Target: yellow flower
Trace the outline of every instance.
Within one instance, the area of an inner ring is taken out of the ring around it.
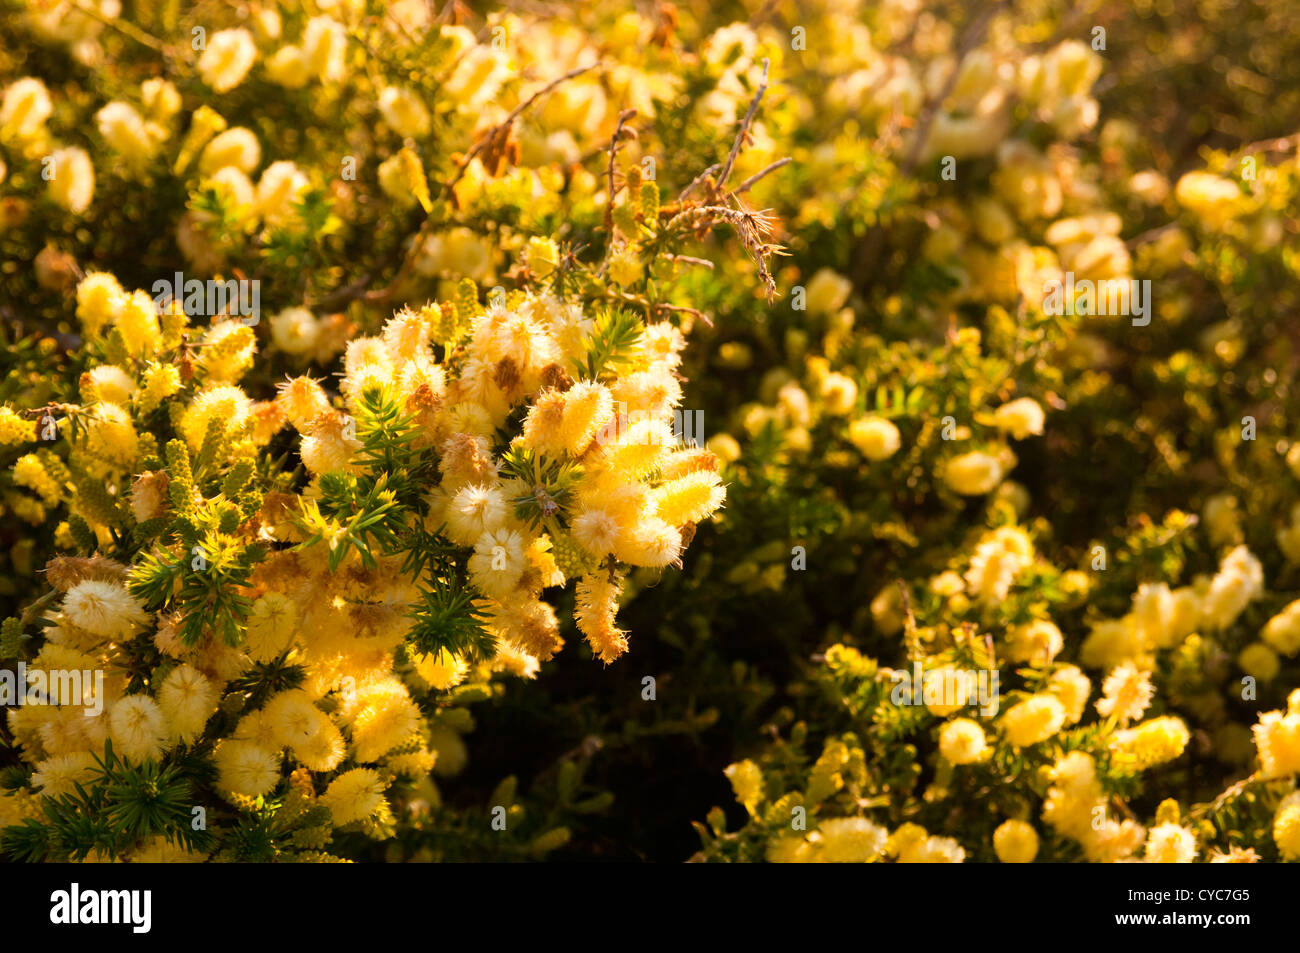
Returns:
[[[465,660],[443,648],[432,654],[419,654],[413,657],[417,673],[437,691],[446,691],[461,683],[468,673],[469,667]]]
[[[1259,560],[1243,545],[1238,545],[1224,558],[1203,599],[1202,610],[1207,623],[1217,629],[1223,629],[1232,624],[1250,602],[1257,598],[1263,589],[1263,571]]]
[[[983,603],[997,603],[1005,599],[1010,588],[1020,574],[1033,563],[1033,546],[1027,535],[1020,529],[1008,526],[986,534],[977,545],[965,577],[969,594]]]
[[[957,493],[969,496],[986,494],[995,488],[1005,475],[1002,466],[996,457],[977,451],[972,451],[950,459],[944,468],[943,477],[946,484]]]
[[[1055,735],[1065,723],[1066,711],[1060,701],[1055,696],[1039,694],[1032,697],[1014,706],[1003,715],[1002,728],[1009,742],[1019,748],[1039,743]]]
[[[430,126],[430,116],[424,104],[416,93],[405,87],[389,86],[380,93],[378,107],[385,121],[399,136],[419,138],[427,134]]]
[[[962,863],[965,858],[965,851],[954,838],[931,836],[916,841],[901,850],[898,859],[900,863]]]
[[[328,16],[321,15],[312,18],[304,28],[301,46],[305,68],[310,75],[322,80],[336,81],[343,78],[345,70],[344,54],[347,41],[346,32],[342,24]]]
[[[359,690],[360,707],[351,717],[352,748],[355,759],[362,762],[373,762],[416,735],[422,722],[419,710],[400,683],[381,683],[377,686]]]
[[[149,616],[122,585],[95,579],[85,579],[72,586],[64,597],[63,610],[71,622],[79,628],[98,636],[115,639],[127,638],[135,634],[138,628],[147,622]]]
[[[47,505],[57,505],[63,492],[58,483],[47,471],[37,454],[26,454],[14,462],[12,472],[15,485],[26,487],[35,491]]]
[[[1286,606],[1266,623],[1260,634],[1262,640],[1278,652],[1289,657],[1300,651],[1300,600],[1295,600]]]
[[[1237,657],[1238,664],[1244,672],[1264,682],[1272,681],[1278,674],[1281,668],[1281,663],[1276,652],[1269,646],[1262,642],[1254,642],[1244,648]]]
[[[1140,719],[1154,695],[1154,688],[1151,684],[1149,673],[1138,669],[1131,663],[1126,662],[1113,670],[1103,683],[1103,698],[1097,702],[1097,711],[1104,716],[1113,716],[1121,724]]]
[[[301,307],[291,307],[282,310],[269,319],[272,339],[277,348],[295,356],[305,356],[313,352],[320,338],[321,332],[320,324],[309,309]],[[308,378],[298,378],[304,382]]]
[[[849,818],[832,818],[821,821],[817,829],[821,839],[815,859],[819,862],[830,863],[865,863],[878,859],[884,853],[888,840],[888,831],[864,818],[853,817]]]
[[[139,408],[143,413],[147,413],[158,407],[165,399],[174,395],[180,390],[181,384],[179,368],[171,364],[162,364],[150,363],[143,372],[143,384],[138,400]]]
[[[1043,433],[1044,413],[1040,405],[1031,398],[1020,398],[999,407],[994,413],[995,425],[1019,441],[1031,435],[1037,435]]]
[[[1261,765],[1261,777],[1267,779],[1286,777],[1300,772],[1300,711],[1298,705],[1284,714],[1278,710],[1262,714],[1253,729],[1254,738]]]
[[[167,739],[167,726],[164,715],[153,699],[143,695],[131,695],[119,700],[113,705],[109,720],[111,735],[115,751],[129,763],[138,763],[161,756]]]
[[[76,215],[80,215],[88,209],[93,198],[95,187],[94,167],[88,154],[80,147],[70,147],[57,150],[48,157],[48,167],[50,171],[49,186],[50,195],[55,203]]]
[[[881,417],[869,416],[853,421],[850,425],[848,433],[849,440],[864,456],[873,461],[881,461],[894,455],[902,445],[899,430],[891,421]]]
[[[1001,863],[1031,863],[1036,857],[1039,846],[1039,839],[1034,827],[1025,821],[1012,819],[1004,822],[996,829],[993,835],[994,850]]]
[[[680,526],[705,520],[721,506],[726,494],[717,473],[700,470],[667,482],[656,488],[652,495],[652,505],[661,519],[670,526]]]
[[[211,681],[195,668],[183,664],[172,670],[157,691],[158,704],[168,723],[172,737],[189,744],[201,735],[208,719],[217,709],[220,698],[218,689]]]
[[[214,137],[205,147],[199,161],[199,171],[205,177],[213,176],[221,170],[232,167],[243,173],[251,173],[261,162],[261,147],[256,135],[252,130],[244,127],[235,127],[226,130]]]
[[[241,427],[249,418],[252,402],[239,387],[231,385],[217,385],[206,389],[196,395],[181,417],[179,429],[193,452],[201,448],[210,424],[214,421],[220,423],[225,433],[229,434]]]
[[[614,412],[613,399],[608,389],[603,385],[593,381],[583,381],[576,384],[565,393],[558,442],[568,453],[576,457],[585,451],[600,430],[610,422]]]
[[[309,65],[300,47],[289,45],[279,48],[266,62],[265,67],[268,78],[273,82],[290,89],[298,89],[304,87],[310,78]]]
[[[293,755],[303,766],[312,771],[322,772],[334,770],[343,760],[346,754],[346,742],[338,727],[322,713],[320,728],[310,739],[297,745],[292,748]]]
[[[280,593],[268,592],[259,597],[253,604],[248,616],[244,647],[250,658],[257,662],[271,662],[280,656],[293,644],[294,634],[299,622],[297,611],[290,599]]]
[[[1014,627],[1010,632],[1008,657],[1014,661],[1028,662],[1033,665],[1045,665],[1050,663],[1063,648],[1064,640],[1059,628],[1049,620],[1041,619],[1024,625]]]
[[[597,657],[608,664],[628,650],[627,634],[615,625],[619,594],[622,587],[620,576],[610,579],[604,572],[598,574],[583,576],[578,583],[575,596],[575,619],[579,629],[587,639]]]
[[[476,587],[487,596],[500,599],[507,598],[515,588],[528,565],[520,533],[507,527],[484,532],[475,544],[473,553],[468,562],[469,572]]]
[[[842,309],[852,290],[852,282],[827,267],[817,271],[806,284],[805,307],[812,315],[828,315]]]
[[[288,379],[277,385],[278,394],[277,401],[284,410],[290,423],[301,432],[306,432],[317,417],[331,410],[328,398],[318,382],[307,376]]]
[[[1197,855],[1196,837],[1192,831],[1175,823],[1164,823],[1149,830],[1144,859],[1149,863],[1191,863]]]
[[[123,369],[115,365],[104,364],[93,368],[82,376],[81,385],[83,399],[87,402],[104,401],[125,406],[137,390],[135,383]]]
[[[150,118],[159,123],[165,123],[172,119],[180,110],[182,106],[181,96],[174,84],[167,80],[155,77],[145,80],[141,85],[141,101]]]
[[[538,278],[545,279],[553,273],[559,261],[559,253],[554,241],[549,238],[541,237],[534,237],[529,240],[525,252],[525,260],[530,271]]]
[[[1102,619],[1093,623],[1091,632],[1085,639],[1079,654],[1081,662],[1090,667],[1109,669],[1129,661],[1141,663],[1149,659],[1148,648],[1145,644],[1135,618],[1131,614],[1119,619]]]
[[[273,163],[264,170],[258,182],[256,193],[257,211],[268,225],[286,226],[293,222],[296,214],[295,205],[310,186],[308,179],[292,161],[282,160]]]
[[[668,425],[662,421],[641,419],[635,421],[618,435],[617,441],[606,449],[607,453],[606,462],[611,473],[629,480],[644,478],[664,464],[674,441]]]
[[[959,718],[945,724],[941,729],[939,742],[941,754],[954,765],[970,764],[979,761],[986,751],[985,735],[982,728],[975,722],[969,719]]]
[[[641,279],[643,275],[644,267],[635,250],[627,246],[623,246],[611,255],[608,261],[608,272],[610,279],[620,286],[625,286],[633,284]]]
[[[1300,792],[1292,792],[1280,804],[1274,818],[1272,832],[1275,843],[1283,860],[1292,861],[1300,860]]]
[[[256,351],[256,337],[252,327],[246,326],[238,320],[217,320],[204,335],[200,363],[209,383],[234,383],[251,367]]]
[[[585,551],[596,556],[602,556],[611,553],[621,534],[621,526],[616,517],[602,509],[587,508],[576,513],[571,522],[571,530],[573,538]]]
[[[730,781],[737,801],[743,805],[751,815],[756,815],[758,806],[763,798],[763,779],[761,769],[752,759],[730,764],[723,772]]]
[[[796,834],[783,834],[769,840],[765,854],[768,863],[810,863],[817,859],[818,850],[817,846],[810,843],[804,836]]]
[[[44,797],[55,797],[66,794],[75,794],[75,783],[89,781],[95,772],[96,766],[93,755],[89,752],[82,751],[56,755],[38,763],[31,779],[33,788],[37,789]]]
[[[264,713],[277,746],[293,748],[310,743],[323,729],[324,723],[330,719],[315,705],[310,695],[302,689],[291,689],[279,692],[268,701],[264,709]]]
[[[1175,196],[1180,205],[1197,215],[1209,229],[1220,228],[1233,218],[1242,205],[1243,197],[1241,190],[1235,182],[1207,172],[1195,171],[1182,175],[1175,188]]]
[[[844,415],[852,411],[857,401],[858,389],[852,378],[837,372],[833,372],[826,375],[821,381],[820,390],[826,412],[835,415]]]
[[[329,809],[335,825],[340,826],[373,816],[384,803],[383,793],[386,785],[378,772],[367,768],[356,768],[346,772],[333,780],[318,801]]]
[[[278,754],[250,741],[226,739],[219,743],[214,752],[213,758],[218,774],[217,782],[220,787],[233,794],[253,798],[267,794],[274,788],[280,778]]]
[[[5,89],[3,99],[0,103],[0,136],[20,139],[31,139],[41,132],[53,109],[48,90],[40,79],[33,77],[25,77],[15,81]]]
[[[204,83],[219,93],[225,93],[239,85],[252,67],[257,53],[252,34],[245,28],[235,28],[216,32],[208,38],[206,46],[197,63],[197,69]]]
[[[207,854],[188,850],[179,844],[168,841],[165,836],[160,834],[150,838],[129,854],[130,863],[145,864],[200,863],[207,859]]]
[[[1119,744],[1133,755],[1139,768],[1143,769],[1175,759],[1181,755],[1190,737],[1186,724],[1181,719],[1174,716],[1161,716],[1144,722],[1119,736]]]
[[[156,150],[161,137],[148,127],[143,117],[128,103],[121,101],[113,101],[101,108],[95,115],[98,131],[111,148],[130,164],[138,164],[149,158]]]
[[[1067,665],[1054,672],[1048,683],[1048,691],[1061,701],[1066,711],[1066,724],[1073,724],[1081,720],[1092,686],[1086,675],[1077,666]]]
[[[118,310],[115,324],[121,334],[129,354],[136,357],[153,356],[158,351],[161,341],[161,330],[158,318],[157,306],[145,291],[136,291],[122,297],[118,304]]]
[[[7,406],[0,406],[0,446],[11,446],[36,440],[36,421],[24,418]]]

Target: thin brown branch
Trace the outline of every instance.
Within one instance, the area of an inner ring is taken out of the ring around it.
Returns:
[[[721,164],[717,163],[709,166],[695,177],[682,191],[678,197],[678,203],[684,201],[690,193],[702,183],[706,178],[715,173],[721,168]]]
[[[119,17],[110,17],[103,14],[94,6],[85,0],[73,0],[73,6],[81,13],[93,19],[115,31],[159,53],[164,53],[168,49],[163,42],[146,31]]]
[[[665,253],[664,256],[667,260],[671,261],[704,267],[713,270],[715,266],[713,262],[709,260],[691,256],[669,254]]]
[[[750,104],[723,168],[712,189],[711,201],[716,200],[718,193],[725,185],[730,175],[737,157],[747,138],[759,104],[767,89],[768,74],[770,61],[764,58],[760,84]]]
[[[628,109],[621,113],[608,148],[608,167],[607,171],[608,187],[607,203],[604,215],[604,223],[606,230],[612,231],[613,223],[613,210],[616,193],[615,180],[615,166],[618,149],[623,136],[626,123],[636,116],[636,109]]]
[[[954,89],[966,58],[982,40],[993,18],[1009,4],[1009,0],[998,0],[971,23],[962,37],[954,63],[940,92],[926,101],[915,130],[915,136],[901,169],[904,174],[910,175],[918,164],[928,139],[930,129],[943,103]]]
[[[752,186],[771,173],[787,165],[793,161],[792,157],[785,157],[771,164],[759,172],[750,177],[734,190],[733,194],[738,195],[748,191]]]
[[[346,289],[340,289],[325,298],[338,309],[351,301],[364,295],[366,301],[373,304],[386,304],[411,274],[418,253],[432,226],[432,220],[426,215],[405,253],[397,274],[385,287],[367,291],[368,280],[355,282]],[[463,176],[474,157],[489,144],[505,133],[519,116],[542,96],[552,91],[562,83],[581,75],[597,67],[600,63],[592,63],[571,70],[548,83],[511,110],[504,120],[485,132],[476,142],[460,162],[456,174],[450,180],[440,183],[440,194],[450,193]]]

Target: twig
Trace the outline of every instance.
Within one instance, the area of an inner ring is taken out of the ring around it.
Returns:
[[[615,162],[617,153],[626,123],[636,115],[636,109],[629,109],[621,112],[608,149],[608,194],[607,203],[604,215],[604,222],[606,230],[612,230],[613,222],[613,209],[616,192],[615,185]]]
[[[735,189],[733,194],[738,195],[747,191],[755,184],[769,174],[787,165],[793,161],[792,157],[785,157],[771,164],[759,172],[755,174],[743,182],[739,187]]]
[[[914,140],[900,170],[906,175],[910,175],[918,163],[928,139],[928,134],[942,104],[952,92],[960,75],[961,68],[967,56],[981,41],[992,19],[1008,4],[1010,0],[998,0],[970,24],[962,38],[954,64],[939,94],[927,100],[917,124]]]
[[[770,63],[769,59],[764,59],[762,73],[758,89],[753,97],[720,175],[714,184],[712,191],[712,200],[716,200],[718,192],[724,187],[742,147],[747,137],[759,104],[767,89],[768,72]]]
[[[721,167],[721,163],[716,163],[711,165],[701,172],[682,190],[678,197],[679,204],[697,187],[709,176],[718,171]]]
[[[449,190],[458,182],[473,159],[477,155],[504,130],[508,129],[521,114],[542,96],[552,91],[562,83],[585,73],[599,65],[598,63],[592,63],[585,66],[575,68],[548,83],[514,108],[503,121],[495,125],[479,138],[459,163],[457,174],[448,182],[443,184],[445,189]]]
[[[373,277],[371,273],[365,273],[351,283],[336,289],[317,301],[305,300],[304,306],[314,311],[326,314],[335,313],[360,296],[368,287]]]
[[[1131,239],[1126,243],[1126,247],[1130,250],[1135,249],[1141,245],[1161,237],[1162,235],[1179,227],[1177,222],[1171,222],[1148,230]]]
[[[1248,787],[1261,780],[1253,774],[1228,787],[1216,797],[1213,802],[1201,804],[1191,809],[1188,813],[1188,820],[1198,819],[1208,814],[1219,812],[1228,801],[1244,793]]]
[[[345,289],[334,292],[327,298],[336,308],[340,308],[363,294],[366,301],[373,304],[382,304],[388,302],[395,292],[410,275],[420,248],[431,227],[432,219],[426,215],[405,254],[398,272],[385,287],[369,291],[364,290],[367,283],[355,282],[343,293]],[[563,83],[597,67],[600,63],[592,63],[568,71],[532,94],[512,110],[502,122],[494,126],[482,135],[460,162],[455,176],[445,182],[440,182],[440,195],[451,192],[462,177],[475,156],[506,129],[528,108],[541,97]]]
[[[106,16],[85,0],[74,0],[73,5],[79,12],[159,53],[164,52],[166,48],[162,41],[126,20]]]
[[[1236,151],[1245,155],[1250,155],[1258,152],[1269,153],[1282,153],[1289,152],[1296,147],[1297,143],[1300,139],[1300,134],[1294,134],[1290,136],[1253,142],[1241,147]]]
[[[668,261],[679,262],[704,267],[713,270],[715,265],[712,261],[691,256],[669,254],[665,252],[664,256]]]
[[[609,300],[637,306],[645,310],[648,314],[654,311],[663,311],[683,313],[688,313],[702,320],[712,328],[713,323],[707,314],[695,308],[662,302],[651,302],[644,298],[608,289],[605,296]]]

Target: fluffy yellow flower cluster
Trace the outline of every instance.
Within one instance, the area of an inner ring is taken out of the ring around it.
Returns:
[[[1133,597],[1132,610],[1120,619],[1100,619],[1094,623],[1080,650],[1080,658],[1086,666],[1110,669],[1129,661],[1150,669],[1154,651],[1175,648],[1196,631],[1217,631],[1229,627],[1263,590],[1263,573],[1259,561],[1245,546],[1238,546],[1224,557],[1215,576],[1200,576],[1189,585],[1171,590],[1167,583],[1141,584]],[[1278,639],[1284,622],[1273,628],[1273,638]],[[1266,644],[1260,646],[1270,652]]]
[[[364,573],[332,574],[313,564],[314,549],[284,554],[261,567],[246,644],[235,648],[215,638],[187,648],[178,637],[176,619],[162,619],[152,639],[165,661],[149,691],[127,691],[132,678],[123,645],[154,621],[125,587],[126,569],[110,560],[67,558],[54,563],[50,576],[62,594],[62,603],[46,632],[47,640],[30,668],[85,673],[81,698],[61,698],[57,704],[11,708],[7,719],[25,760],[35,766],[34,786],[44,797],[68,793],[91,773],[107,739],[129,764],[158,758],[177,745],[192,745],[201,737],[231,684],[253,665],[286,653],[290,662],[310,663],[304,685],[275,693],[264,706],[243,716],[229,736],[214,740],[218,790],[238,806],[267,793],[279,782],[284,755],[311,772],[331,772],[343,762],[381,767],[383,771],[356,766],[333,779],[321,797],[338,825],[382,816],[382,792],[393,775],[424,776],[434,763],[420,713],[403,683],[392,674],[392,650],[403,635],[403,604],[357,604],[358,596],[392,595]],[[103,672],[102,688],[89,683],[90,672]]]
[[[429,491],[428,527],[473,550],[468,570],[501,645],[520,656],[520,671],[531,672],[562,645],[554,612],[541,596],[543,590],[580,576],[576,621],[597,655],[608,663],[626,650],[626,635],[614,624],[622,578],[607,557],[627,565],[660,568],[677,562],[695,524],[717,511],[724,497],[716,459],[709,451],[685,445],[673,434],[673,421],[682,393],[675,373],[684,338],[671,324],[650,324],[620,359],[618,375],[574,380],[569,373],[585,359],[594,326],[579,306],[544,293],[492,304],[473,319],[468,342],[450,367],[432,360],[430,310],[399,312],[378,336],[355,339],[348,345],[341,391],[355,413],[364,394],[378,392],[399,398],[419,429],[419,443],[439,449],[441,482]],[[320,385],[304,377],[283,384],[278,403],[302,437],[302,458],[313,475],[356,468],[359,443],[345,415],[331,408]],[[519,433],[504,447],[494,446],[497,432],[522,404],[527,406]],[[557,467],[565,474],[559,483],[547,482],[542,473]]]
[[[891,835],[887,829],[861,817],[826,818],[807,836],[790,834],[774,838],[768,846],[767,860],[776,863],[863,863],[890,860],[900,863],[963,863],[966,851],[953,838],[930,835],[924,828],[912,823],[903,824]]]

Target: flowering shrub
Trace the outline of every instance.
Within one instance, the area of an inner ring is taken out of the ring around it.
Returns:
[[[1166,11],[1153,5],[997,4],[983,11],[927,0],[585,8],[564,14],[359,2],[133,12],[112,3],[21,3],[0,36],[0,235],[7,267],[0,423],[6,666],[83,675],[72,691],[8,711],[0,845],[11,858],[326,860],[687,854],[695,817],[704,859],[801,861],[1286,860],[1298,858],[1300,453],[1292,443],[1298,151],[1300,104],[1285,3]]]
[[[759,337],[722,344],[719,363],[765,367],[756,393],[712,444],[728,461],[729,501],[716,541],[739,543],[709,567],[719,578],[682,580],[701,593],[726,581],[760,603],[756,615],[796,606],[791,628],[825,635],[784,641],[793,688],[773,724],[784,737],[726,770],[747,819],[739,829],[719,810],[700,829],[706,858],[797,860],[1293,860],[1296,693],[1288,607],[1296,597],[1290,513],[1295,487],[1287,408],[1296,381],[1284,322],[1261,288],[1288,298],[1294,255],[1269,237],[1295,232],[1294,139],[1245,144],[1156,169],[1163,158],[1129,118],[1107,119],[1090,97],[1110,56],[1071,38],[1038,53],[1015,49],[1015,19],[966,24],[966,57],[926,76],[932,88],[899,106],[923,132],[899,141],[900,166],[879,165],[876,198],[914,191],[900,219],[842,246],[844,258],[792,242],[806,297]],[[871,33],[879,53],[856,79],[838,64],[820,78],[828,88],[880,91],[882,69],[903,83],[918,72]],[[772,515],[754,534],[730,521],[757,508]],[[786,357],[773,367],[752,357],[782,339]],[[1001,703],[986,706],[975,675],[994,686]],[[804,200],[779,211],[796,220],[816,199]],[[814,668],[802,660],[825,645]]]
[[[420,22],[421,6],[395,18],[356,9],[347,24],[322,14],[303,25],[301,46],[283,44],[281,15],[265,9],[254,20],[264,43],[240,25],[212,33],[197,58],[163,47],[182,85],[150,79],[130,89],[95,113],[98,134],[122,159],[108,187],[129,203],[145,188],[188,195],[188,209],[146,259],[175,260],[215,281],[171,279],[132,291],[123,244],[87,250],[106,266],[84,269],[62,248],[37,264],[33,294],[74,315],[62,384],[32,381],[24,406],[4,407],[4,443],[14,450],[6,506],[49,534],[20,558],[44,556],[49,591],[4,624],[4,653],[39,671],[96,674],[69,696],[10,710],[7,726],[22,760],[5,801],[9,853],[29,859],[148,857],[317,860],[355,834],[426,851],[442,832],[429,772],[455,773],[464,756],[465,702],[491,696],[493,675],[531,679],[564,642],[548,591],[576,579],[573,620],[595,656],[609,664],[629,648],[615,616],[627,566],[671,572],[693,533],[724,501],[716,456],[681,439],[679,362],[686,338],[672,318],[695,310],[673,301],[680,249],[716,223],[732,222],[763,262],[762,224],[715,178],[707,196],[661,210],[659,187],[623,149],[633,109],[604,123],[572,106],[542,126],[561,141],[525,157],[515,129],[533,106],[592,69],[584,63],[544,82],[463,27]],[[260,114],[261,97],[240,98],[247,83],[311,90],[278,106],[306,117],[377,115],[377,133],[329,171],[325,137],[293,160],[262,161],[262,146],[285,148],[285,117]],[[50,196],[37,173],[14,168],[11,203],[53,217],[95,215],[105,198],[92,169],[54,154]],[[417,223],[386,288],[329,265],[381,219],[380,207]],[[20,154],[34,159],[55,142],[48,88],[27,76],[6,87],[4,128]],[[348,55],[397,32],[400,62],[420,62],[426,90],[389,85],[399,62]],[[569,124],[600,152],[604,175],[575,175]],[[515,105],[477,134],[470,119],[493,96]],[[537,829],[525,846],[534,853],[564,843],[564,827]],[[148,41],[122,24],[122,69]],[[571,801],[580,779],[568,763],[558,787]],[[310,374],[343,356],[337,385]],[[349,309],[318,318],[322,295]],[[287,307],[260,322],[260,297]],[[392,305],[424,292],[438,296],[416,307]],[[420,158],[437,123],[442,149]],[[505,812],[513,796],[498,790],[490,806]],[[187,96],[193,100],[184,133],[176,120]],[[208,315],[215,286],[223,306]]]

